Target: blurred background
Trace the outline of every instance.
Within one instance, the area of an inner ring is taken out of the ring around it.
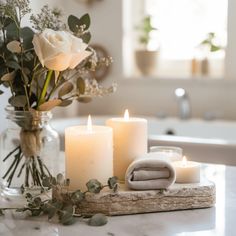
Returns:
[[[96,98],[89,104],[81,104],[75,103],[67,109],[56,108],[54,117],[75,117],[89,114],[96,115],[122,115],[126,107],[132,115],[154,116],[159,118],[179,116],[178,95],[177,88],[182,88],[188,96],[188,101],[191,107],[191,118],[235,120],[236,116],[235,102],[236,98],[235,90],[236,86],[236,43],[236,29],[234,25],[236,17],[233,11],[236,7],[236,2],[232,0],[123,0],[42,0],[40,1],[31,1],[31,5],[35,12],[39,11],[42,6],[46,4],[61,9],[64,16],[71,14],[79,16],[87,12],[91,15],[91,22],[92,44],[96,45],[101,55],[111,55],[114,61],[109,70],[103,69],[97,77],[100,82],[105,85],[110,85],[113,81],[118,84],[117,92],[108,97]],[[8,94],[1,95],[0,116],[2,125],[1,130],[5,127],[4,112]],[[25,24],[29,24],[26,18]]]

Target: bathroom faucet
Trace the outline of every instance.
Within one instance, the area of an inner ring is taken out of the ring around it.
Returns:
[[[175,89],[175,95],[178,101],[179,107],[179,118],[182,119],[189,119],[190,117],[191,112],[190,105],[189,97],[186,91],[184,91],[186,90],[182,88],[179,88]]]

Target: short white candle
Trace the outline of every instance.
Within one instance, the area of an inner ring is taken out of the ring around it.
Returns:
[[[96,179],[102,183],[106,184],[109,177],[113,176],[113,143],[112,130],[110,127],[102,126],[92,126],[90,117],[87,126],[77,126],[66,128],[65,133],[65,144],[66,166],[66,177],[70,179],[70,190],[74,190],[78,189],[85,190],[86,188],[86,183],[91,179]]]
[[[184,156],[182,160],[183,161],[179,161],[173,162],[176,172],[176,183],[199,183],[200,181],[200,167],[201,167],[200,163],[195,162],[191,161],[187,161],[186,157]]]
[[[124,115],[124,118],[112,118],[107,120],[106,124],[113,128],[114,155],[114,163],[113,161],[114,169],[114,175],[118,177],[119,180],[123,181],[125,178],[125,173],[128,167],[131,163],[133,161],[139,156],[143,154],[147,153],[147,120],[140,118],[132,118],[130,117],[127,109]]]

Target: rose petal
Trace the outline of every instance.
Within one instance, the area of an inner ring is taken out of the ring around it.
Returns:
[[[40,44],[40,39],[38,35],[36,33],[33,38],[33,41],[32,41],[36,55],[38,56],[39,60],[42,65],[43,67],[44,65],[44,63],[43,56]]]
[[[89,51],[84,51],[74,54],[72,54],[72,55],[69,67],[71,69],[73,69],[85,59],[93,53]]]
[[[62,53],[60,53],[54,57],[48,58],[45,59],[44,63],[47,68],[51,70],[60,71],[66,70],[69,67],[71,59],[71,55]]]

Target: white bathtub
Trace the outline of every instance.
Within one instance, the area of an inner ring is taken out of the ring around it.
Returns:
[[[203,162],[236,165],[236,122],[217,121],[189,120],[185,121],[171,118],[165,119],[158,119],[151,117],[146,117],[148,120],[148,131],[149,137],[148,144],[149,146],[162,145],[181,146],[184,150],[184,154],[188,156],[189,159]],[[77,117],[79,118],[63,119],[58,119],[53,121],[52,126],[60,133],[61,139],[62,149],[64,149],[64,129],[69,126],[85,124],[87,121],[87,117]],[[104,125],[106,120],[111,117],[103,116],[98,116],[93,118],[93,124]],[[165,135],[168,133],[173,133],[173,135]]]

